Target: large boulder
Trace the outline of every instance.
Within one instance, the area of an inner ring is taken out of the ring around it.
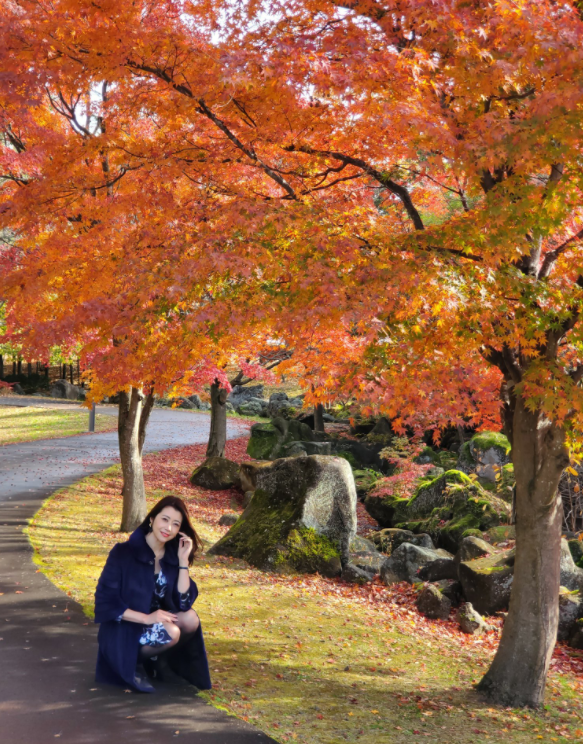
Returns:
[[[71,383],[64,379],[59,379],[53,383],[50,389],[50,396],[54,398],[58,398],[70,400],[85,400],[86,394],[85,390]]]
[[[288,421],[283,418],[279,417],[274,419],[270,423],[260,424],[254,424],[251,428],[251,433],[246,452],[255,459],[262,460],[276,460],[284,454],[285,447],[293,442],[312,442],[314,438],[312,430],[307,425],[295,420]]]
[[[422,567],[434,561],[444,558],[453,558],[446,551],[424,548],[405,542],[399,546],[383,564],[381,568],[381,579],[388,585],[403,581],[407,581],[411,584],[419,580],[418,573]]]
[[[352,472],[348,464],[340,458],[317,456],[307,456],[299,458],[283,458],[271,463],[245,463],[241,469],[242,482],[246,490],[253,490],[254,494],[238,521],[221,540],[208,551],[212,554],[232,556],[245,559],[251,564],[264,570],[295,571],[333,576],[339,575],[343,566],[350,562],[349,547],[356,534],[356,493]]]
[[[465,597],[480,614],[491,614],[507,608],[509,603],[513,577],[515,550],[510,550],[500,553],[495,553],[468,561],[459,563],[458,573]]]
[[[463,472],[468,473],[475,472],[479,477],[491,482],[495,482],[503,467],[511,462],[510,453],[510,443],[504,435],[498,432],[481,432],[474,435],[471,440],[463,445],[460,452],[457,468]]]
[[[198,486],[211,490],[225,490],[231,488],[239,488],[241,484],[240,472],[238,464],[225,458],[219,457],[210,457],[194,470],[189,480],[193,485]]]
[[[482,488],[479,484],[460,471],[451,470],[428,482],[423,482],[410,499],[385,494],[373,490],[364,500],[366,510],[384,527],[396,527],[410,530],[415,533],[426,533],[430,535],[435,544],[452,552],[457,552],[463,538],[471,535],[480,536],[483,531],[510,519],[510,507],[506,502]]]
[[[416,603],[418,609],[420,613],[431,619],[448,619],[451,608],[451,601],[434,585],[428,583],[419,594]]]

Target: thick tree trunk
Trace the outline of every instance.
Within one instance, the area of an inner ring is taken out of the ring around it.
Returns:
[[[324,433],[325,431],[325,426],[323,418],[324,410],[323,404],[316,404],[314,407],[314,431]]]
[[[564,431],[545,420],[540,412],[531,413],[527,409],[519,396],[515,403],[513,422],[512,455],[516,479],[516,556],[509,612],[504,627],[500,644],[492,665],[478,687],[497,703],[514,707],[524,706],[539,707],[543,702],[547,673],[556,639],[558,620],[558,600],[560,580],[560,548],[562,508],[558,485],[561,474],[568,463]]]
[[[211,423],[208,444],[206,453],[206,457],[224,457],[226,438],[227,421],[226,416],[226,405],[228,394],[224,388],[220,388],[219,380],[215,380],[211,387]]]
[[[153,406],[154,396],[153,391],[146,396],[139,389],[131,388],[129,392],[120,392],[118,427],[118,434],[120,455],[123,477],[123,485],[122,492],[123,500],[122,519],[120,528],[121,532],[132,532],[146,517],[147,512],[142,462],[142,454],[148,420]]]

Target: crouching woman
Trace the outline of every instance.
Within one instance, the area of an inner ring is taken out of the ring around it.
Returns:
[[[167,496],[157,503],[140,526],[134,531],[126,542],[116,544],[110,552],[97,585],[95,595],[95,622],[99,624],[96,680],[145,692],[156,691],[147,679],[162,678],[162,657],[168,662],[166,667],[200,689],[211,689],[211,681],[200,621],[192,606],[198,594],[197,586],[189,575],[189,568],[201,543],[190,522],[186,505],[179,497]]]

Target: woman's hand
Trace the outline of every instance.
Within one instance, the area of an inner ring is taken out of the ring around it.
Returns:
[[[177,615],[161,609],[159,609],[147,615],[147,620],[146,624],[151,625],[158,623],[175,623],[177,619]]]
[[[178,552],[179,565],[184,566],[188,566],[188,562],[189,556],[193,546],[193,542],[191,538],[184,533],[179,531],[180,538]]]

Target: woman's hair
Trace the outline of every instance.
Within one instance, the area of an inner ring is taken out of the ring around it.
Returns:
[[[150,529],[150,524],[163,509],[169,506],[180,512],[182,516],[182,521],[180,531],[189,536],[193,542],[193,546],[188,559],[189,566],[191,565],[197,551],[202,549],[203,545],[201,540],[192,526],[189,517],[186,505],[179,497],[169,495],[161,499],[151,510],[139,527],[147,534]],[[174,545],[177,551],[179,546],[180,536],[178,533],[169,544]]]

